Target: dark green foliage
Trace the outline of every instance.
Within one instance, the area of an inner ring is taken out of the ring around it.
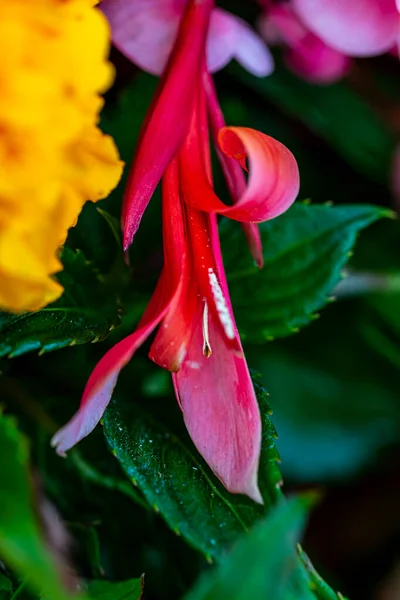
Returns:
[[[87,261],[82,252],[65,247],[62,256],[64,270],[57,276],[64,289],[64,293],[58,301],[37,312],[18,315],[0,313],[0,356],[16,357],[30,351],[46,352],[77,344],[92,343],[105,339],[113,328],[119,325],[120,319],[116,298],[111,298],[104,279],[91,263]]]
[[[326,304],[332,291],[342,276],[342,270],[347,262],[359,231],[384,216],[391,216],[389,211],[372,206],[322,206],[297,203],[278,219],[261,224],[260,228],[263,245],[264,268],[259,270],[246,251],[245,242],[241,231],[233,221],[225,221],[222,228],[222,241],[229,285],[240,331],[244,339],[254,342],[261,342],[293,333],[311,321],[314,313]]]
[[[50,548],[46,546],[40,524],[38,509],[35,505],[35,497],[29,467],[29,455],[28,442],[18,430],[15,421],[9,417],[0,415],[0,489],[0,558],[5,561],[34,590],[39,593],[43,593],[53,600],[65,600],[68,595],[61,582],[54,559],[51,554]],[[4,594],[9,585],[3,576],[0,582],[0,592]]]

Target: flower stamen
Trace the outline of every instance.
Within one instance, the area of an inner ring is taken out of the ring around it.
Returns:
[[[206,301],[204,302],[203,319],[202,323],[203,341],[203,355],[208,359],[212,354],[212,350],[209,339],[208,316],[208,306]]]

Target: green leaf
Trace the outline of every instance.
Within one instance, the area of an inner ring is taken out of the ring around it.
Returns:
[[[259,486],[265,503],[263,508],[243,496],[229,494],[216,478],[198,454],[188,438],[184,441],[134,403],[130,397],[127,401],[112,401],[104,416],[104,432],[108,445],[132,483],[139,488],[148,502],[165,520],[173,530],[207,557],[219,561],[225,557],[227,551],[241,534],[245,532],[272,508],[284,502],[281,486],[282,478],[277,464],[279,457],[275,444],[277,436],[270,417],[271,412],[266,400],[267,394],[256,381],[255,386],[263,423],[262,447],[259,471]],[[337,594],[313,571],[302,566],[302,572],[308,586],[312,586],[317,600],[337,600]]]
[[[130,400],[125,402],[112,401],[104,416],[104,433],[111,450],[132,482],[139,487],[149,504],[162,515],[170,527],[208,557],[218,559],[224,555],[227,547],[257,519],[264,514],[264,509],[244,496],[230,495],[215,477],[199,455],[188,438],[183,441]],[[271,412],[266,400],[266,392],[256,383],[256,391],[260,404],[263,423],[262,449],[259,473],[259,484],[266,506],[274,505],[282,499],[281,487],[281,475],[277,464],[280,458],[275,446],[277,434],[270,418]]]
[[[193,590],[186,596],[186,600],[220,600],[225,597],[234,600],[248,600],[312,600],[314,596],[303,577],[295,546],[303,532],[307,511],[307,506],[305,500],[297,498],[282,504],[265,519],[257,523],[253,529],[239,541],[225,562],[210,573],[203,576]]]
[[[242,531],[246,531],[256,517],[262,515],[262,509],[245,497],[231,496],[215,478],[195,450],[187,446],[174,434],[131,401],[124,403],[112,401],[104,416],[104,433],[111,450],[132,482],[139,488],[150,505],[161,514],[171,528],[184,537],[187,542],[210,558],[219,559],[225,554],[226,549]]]
[[[79,251],[75,252],[65,246],[62,257],[65,270],[58,275],[59,282],[64,286],[64,293],[58,301],[37,312],[15,315],[7,313],[0,313],[0,356],[16,357],[33,350],[43,353],[72,345],[100,341],[106,338],[111,330],[119,324],[120,319],[115,301],[108,301],[108,289],[99,274]]]
[[[326,86],[313,85],[293,75],[280,64],[273,74],[266,78],[256,78],[234,65],[230,65],[230,71],[236,79],[261,95],[302,122],[330,145],[354,167],[368,177],[386,185],[396,143],[395,137],[379,118],[372,108],[355,92],[349,88],[345,81]]]
[[[252,262],[241,231],[234,222],[225,220],[221,228],[224,257],[230,291],[239,329],[244,339],[254,342],[260,342],[277,337],[286,336],[309,323],[314,312],[322,308],[329,300],[328,296],[341,278],[341,272],[348,259],[359,231],[380,218],[392,215],[388,210],[368,205],[324,206],[298,203],[278,218],[259,225],[263,243],[264,267],[261,271]]]
[[[143,592],[143,578],[138,578],[117,582],[113,582],[101,580],[95,580],[88,582],[86,587],[88,595],[95,600],[141,600]]]
[[[8,600],[12,594],[13,588],[12,582],[8,577],[1,573],[0,574],[0,600]]]
[[[41,593],[45,585],[45,596],[52,600],[65,600],[69,597],[60,582],[55,563],[42,538],[37,514],[33,502],[34,496],[30,486],[29,459],[28,442],[18,430],[13,419],[0,415],[0,475],[0,558],[20,576],[36,593]]]

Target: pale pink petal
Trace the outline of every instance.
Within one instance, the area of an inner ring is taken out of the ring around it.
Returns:
[[[372,56],[386,52],[395,44],[399,29],[399,20],[395,0],[293,0],[293,5],[298,14],[309,29],[327,44],[338,51],[351,56]]]
[[[178,400],[182,408],[185,424],[192,439],[198,450],[215,474],[230,492],[245,494],[257,502],[262,503],[262,499],[257,483],[257,477],[261,440],[261,423],[257,402],[245,359],[228,348],[218,326],[210,315],[209,326],[212,355],[207,359],[203,354],[202,317],[201,310],[197,315],[197,321],[194,327],[186,358],[180,370],[173,377]]]
[[[261,77],[271,74],[274,68],[274,62],[271,53],[263,41],[252,29],[245,21],[221,9],[216,8],[213,12],[210,25],[207,50],[207,65],[210,72],[216,71],[222,68],[234,58],[247,70],[254,75]]]
[[[235,54],[235,58],[244,68],[255,76],[262,77],[269,75],[274,71],[274,60],[270,51],[263,40],[243,21],[238,20],[238,41]]]
[[[100,6],[111,26],[113,43],[123,54],[143,70],[159,76],[163,71],[166,65],[178,32],[179,25],[184,9],[187,0],[103,0]]]

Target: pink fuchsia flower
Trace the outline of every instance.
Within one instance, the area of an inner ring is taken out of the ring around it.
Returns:
[[[206,34],[213,0],[189,0],[171,56],[144,125],[126,193],[124,209],[124,241],[128,247],[153,191],[162,176],[164,265],[156,290],[135,332],[114,346],[100,361],[89,378],[78,413],[54,437],[52,442],[62,454],[93,430],[109,402],[120,371],[132,357],[136,350],[158,325],[158,330],[148,356],[157,363],[172,372],[176,393],[188,431],[202,456],[230,492],[246,494],[258,502],[263,502],[256,482],[261,440],[260,414],[234,318],[221,257],[216,217],[218,212],[249,225],[248,236],[255,236],[253,247],[258,248],[257,230],[252,231],[253,222],[273,218],[287,209],[297,196],[299,177],[296,160],[283,145],[262,133],[246,128],[219,127],[223,119],[205,63]],[[220,201],[213,189],[208,131],[209,125],[218,146],[218,151],[234,204],[228,207]],[[194,93],[182,94],[182,80],[193,84]],[[247,160],[250,170],[247,183],[240,166],[247,168]],[[181,119],[173,128],[172,119]]]
[[[392,0],[293,0],[293,6],[300,18],[310,30],[332,48],[346,55],[358,57],[378,55],[387,52],[397,45],[400,31],[399,1]]]
[[[162,75],[166,66],[175,42],[182,17],[188,4],[188,0],[103,0],[101,7],[111,24],[113,44],[130,60],[144,70],[156,75]],[[264,76],[271,73],[274,65],[272,56],[262,40],[249,26],[245,21],[219,8],[214,8],[211,15],[207,39],[207,65],[210,72],[220,70],[234,58],[249,71],[258,76]]]
[[[308,29],[298,16],[290,3],[288,2],[282,4],[272,5],[261,18],[259,22],[261,33],[270,44],[282,44],[287,47],[285,51],[285,58],[288,65],[295,73],[311,82],[325,84],[331,83],[341,78],[348,72],[351,65],[351,59],[344,54],[332,48]]]

